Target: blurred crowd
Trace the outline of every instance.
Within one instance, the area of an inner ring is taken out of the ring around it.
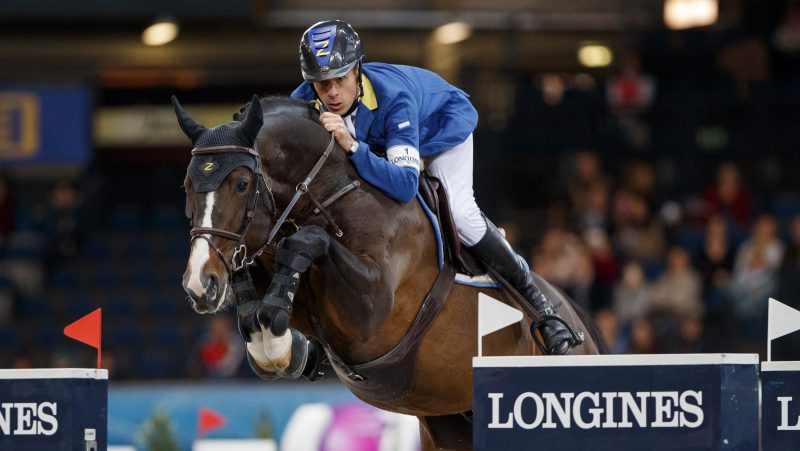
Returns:
[[[755,204],[751,189],[742,179],[739,168],[733,161],[722,162],[704,190],[679,201],[669,199],[659,192],[653,165],[643,161],[629,161],[616,179],[605,171],[600,157],[592,152],[579,152],[572,159],[572,175],[566,187],[565,202],[554,202],[549,209],[543,233],[530,252],[529,261],[532,269],[568,293],[575,301],[593,314],[614,353],[766,352],[767,301],[771,297],[800,308],[800,200],[792,207],[764,211]],[[525,225],[511,222],[503,225],[512,230],[508,237],[519,244]]]

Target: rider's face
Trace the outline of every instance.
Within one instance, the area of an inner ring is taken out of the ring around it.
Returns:
[[[355,101],[358,95],[358,86],[355,68],[341,77],[325,80],[313,83],[314,88],[329,112],[341,115],[347,112]]]

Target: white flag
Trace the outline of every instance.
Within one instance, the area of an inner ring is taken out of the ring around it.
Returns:
[[[521,321],[523,316],[522,312],[499,301],[483,293],[479,293],[479,307],[478,311],[479,337],[482,337],[488,334],[514,323]]]
[[[786,305],[772,298],[769,299],[768,322],[768,340],[772,340],[796,331],[800,329],[800,311]]]

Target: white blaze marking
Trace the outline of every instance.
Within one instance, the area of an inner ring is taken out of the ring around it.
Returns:
[[[200,275],[203,268],[210,258],[210,247],[208,242],[203,239],[195,239],[192,246],[189,263],[190,269],[190,274],[187,286],[194,294],[199,296],[204,293],[204,287],[200,279]],[[216,198],[215,192],[209,192],[206,196],[206,203],[200,227],[213,228],[212,217],[212,213]],[[210,237],[207,234],[203,236]]]

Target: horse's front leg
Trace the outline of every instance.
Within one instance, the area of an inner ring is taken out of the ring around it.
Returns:
[[[318,374],[318,368],[324,355],[320,345],[289,326],[293,301],[299,286],[300,276],[306,272],[313,262],[321,259],[327,255],[331,238],[324,230],[318,227],[310,226],[279,242],[275,260],[275,270],[266,294],[262,300],[239,306],[238,310],[240,331],[247,341],[248,359],[254,371],[264,379],[274,379],[279,377],[296,378],[303,375],[313,380]]]
[[[254,361],[259,369],[270,372],[261,375],[254,365],[254,370],[265,378],[275,373],[280,377],[299,377],[300,373],[313,372],[311,367],[320,363],[314,361],[310,353],[315,352],[319,361],[324,353],[318,343],[308,339],[299,332],[289,327],[292,305],[302,275],[314,262],[320,268],[327,286],[341,286],[337,298],[348,300],[337,307],[344,316],[353,316],[366,319],[356,326],[358,335],[367,336],[387,317],[391,307],[391,291],[384,283],[380,283],[380,271],[352,253],[318,226],[308,226],[282,240],[278,247],[275,260],[276,266],[272,281],[264,298],[257,307],[246,312],[240,311],[240,326],[248,341],[247,348],[252,367]],[[310,350],[308,357],[302,353],[307,341]],[[304,362],[306,368],[297,368],[299,364]]]

